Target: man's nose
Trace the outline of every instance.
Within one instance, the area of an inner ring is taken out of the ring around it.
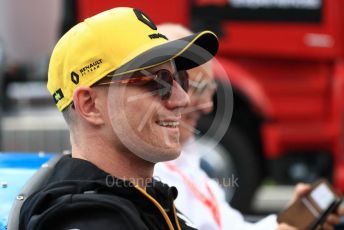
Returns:
[[[183,108],[188,106],[190,102],[190,99],[188,95],[180,85],[174,80],[173,83],[171,94],[170,98],[167,100],[166,107],[168,107],[170,109]]]

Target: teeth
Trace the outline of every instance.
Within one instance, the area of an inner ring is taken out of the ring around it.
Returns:
[[[179,125],[179,122],[178,121],[172,122],[163,121],[159,121],[158,123],[160,126],[169,127],[175,127]]]

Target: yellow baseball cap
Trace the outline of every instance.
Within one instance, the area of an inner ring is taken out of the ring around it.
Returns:
[[[218,40],[215,34],[210,31],[205,31],[185,37],[179,40],[169,41],[163,34],[159,33],[156,26],[149,17],[139,10],[125,7],[108,10],[87,19],[70,29],[58,42],[53,50],[49,65],[47,87],[55,102],[59,110],[62,111],[72,102],[73,91],[79,86],[90,86],[98,81],[108,75],[117,76],[156,66],[174,59],[176,64],[177,69],[182,70],[193,68],[206,62],[212,58],[216,53],[218,49]]]

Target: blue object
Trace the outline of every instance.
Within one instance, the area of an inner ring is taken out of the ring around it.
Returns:
[[[0,153],[0,230],[5,230],[7,221],[11,208],[13,202],[23,186],[41,166],[43,164],[50,160],[56,154],[48,153]]]

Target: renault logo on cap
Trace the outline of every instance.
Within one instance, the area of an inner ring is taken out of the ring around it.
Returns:
[[[77,73],[73,72],[71,72],[71,79],[73,83],[77,85],[79,82],[79,75]]]

